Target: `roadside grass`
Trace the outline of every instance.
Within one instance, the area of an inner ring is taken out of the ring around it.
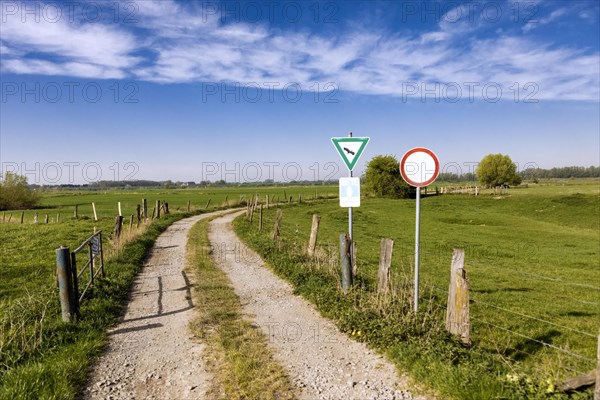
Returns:
[[[191,324],[194,334],[207,345],[204,355],[209,367],[214,376],[211,388],[208,394],[210,398],[244,399],[290,399],[295,397],[294,390],[283,368],[276,362],[267,346],[267,339],[257,327],[243,317],[242,306],[225,273],[215,266],[211,257],[210,243],[208,239],[208,220],[201,220],[193,227],[188,236],[187,248],[188,268],[193,270],[196,276],[194,294],[198,315]]]
[[[595,368],[598,327],[600,323],[600,216],[597,180],[581,182],[577,185],[511,189],[508,196],[443,195],[423,198],[421,214],[421,311],[415,316],[410,312],[414,250],[414,200],[364,199],[360,208],[354,209],[354,233],[358,251],[358,278],[353,290],[345,297],[339,290],[338,235],[347,230],[347,210],[339,207],[336,201],[284,208],[282,224],[282,240],[278,245],[271,240],[275,209],[264,210],[265,229],[259,234],[257,227],[238,217],[234,223],[236,232],[256,250],[275,271],[294,285],[296,292],[314,303],[323,314],[335,320],[341,330],[350,334],[359,330],[363,334],[358,337],[388,356],[400,368],[446,397],[465,399],[498,398],[565,398],[552,389],[558,382]],[[467,349],[444,332],[444,319],[452,248],[465,248],[467,273],[471,284],[472,347]],[[395,240],[392,268],[393,295],[384,300],[378,299],[375,290],[380,240],[385,236]],[[320,256],[312,260],[304,254],[313,213],[321,215],[319,238]],[[592,398],[588,390],[571,398]]]
[[[301,193],[305,199],[311,196],[335,196],[336,189],[329,186],[257,187],[242,186],[238,188],[105,190],[101,191],[73,190],[44,190],[40,208],[24,211],[24,223],[20,224],[21,210],[0,211],[0,399],[39,398],[74,398],[79,387],[85,383],[87,369],[91,359],[100,352],[106,341],[104,330],[115,323],[126,301],[132,279],[143,262],[143,258],[155,239],[169,224],[187,215],[234,206],[258,193],[263,197],[267,194],[276,201],[292,195],[295,202]],[[65,325],[60,322],[60,307],[55,282],[56,260],[55,249],[63,245],[73,249],[92,234],[95,227],[103,232],[107,278],[99,281],[93,290],[91,300],[85,300],[81,310],[84,319],[77,324]],[[157,199],[168,202],[171,214],[138,226],[135,221],[130,232],[129,216],[136,214],[136,206],[143,198],[147,198],[149,219]],[[122,236],[118,243],[112,239],[114,219],[118,212],[117,202],[121,202],[124,221]],[[92,202],[95,203],[99,221],[93,221]],[[190,201],[191,214],[184,214]],[[34,214],[38,213],[38,224],[33,223]],[[74,218],[74,211],[77,204],[78,218]],[[47,213],[49,224],[43,223]]]
[[[85,384],[88,370],[94,357],[99,355],[107,341],[106,329],[116,323],[128,298],[128,294],[135,276],[142,266],[147,253],[160,233],[177,220],[189,215],[181,213],[170,215],[153,223],[136,239],[124,245],[120,251],[105,261],[106,278],[98,280],[90,298],[85,300],[81,306],[82,319],[76,323],[66,324],[61,322],[57,289],[53,287],[54,278],[51,272],[46,283],[28,291],[9,302],[3,299],[0,303],[0,399],[74,399]],[[41,245],[35,236],[21,242],[22,254],[28,251],[39,251]],[[45,244],[56,248],[55,241]],[[52,270],[52,264],[48,262],[46,268]],[[18,282],[28,287],[27,282]]]

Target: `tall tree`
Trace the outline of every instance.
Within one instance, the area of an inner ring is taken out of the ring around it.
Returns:
[[[402,178],[400,173],[398,160],[392,155],[383,156],[379,154],[369,161],[362,179],[365,191],[369,194],[382,197],[403,198],[414,196],[416,190],[409,186]]]
[[[496,187],[504,185],[518,185],[522,182],[521,178],[517,172],[517,168],[509,156],[498,153],[499,154],[489,154],[483,157],[478,166],[475,172],[480,182],[489,187]]]

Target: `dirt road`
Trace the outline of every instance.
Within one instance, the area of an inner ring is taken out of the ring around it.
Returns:
[[[212,221],[209,226],[209,237],[214,249],[214,261],[227,273],[247,315],[266,335],[277,360],[288,372],[302,399],[422,399],[411,394],[406,377],[396,375],[394,367],[381,356],[374,353],[363,344],[352,340],[338,331],[334,324],[319,315],[311,304],[292,293],[292,288],[266,268],[261,259],[238,239],[232,229],[231,223],[236,214],[227,214]],[[144,268],[136,279],[130,301],[121,323],[109,332],[110,342],[105,353],[96,364],[84,395],[84,399],[157,399],[203,399],[212,379],[202,362],[203,345],[194,340],[188,325],[194,315],[192,298],[190,291],[190,278],[184,273],[187,232],[197,221],[216,214],[212,213],[192,217],[176,222],[158,237]]]
[[[293,295],[291,286],[268,270],[259,256],[242,243],[232,230],[231,222],[237,214],[230,214],[213,220],[209,226],[209,238],[214,249],[214,261],[226,272],[241,300],[244,310],[269,338],[269,345],[273,348],[276,359],[288,370],[293,382],[301,389],[301,398],[310,399],[411,399],[422,398],[411,394],[406,378],[396,374],[394,367],[381,356],[374,353],[363,344],[352,340],[338,330],[333,323],[319,315],[312,305],[300,297]]]
[[[84,395],[85,399],[154,399],[158,400],[175,399],[198,399],[204,397],[210,378],[203,365],[202,354],[204,346],[193,339],[188,325],[194,314],[192,298],[190,291],[190,279],[184,271],[185,263],[185,249],[188,231],[198,221],[216,213],[212,213],[192,217],[176,222],[159,236],[143,269],[136,279],[126,313],[118,326],[109,331],[110,341],[105,353],[96,364]]]

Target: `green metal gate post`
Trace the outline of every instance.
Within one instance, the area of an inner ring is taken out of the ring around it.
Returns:
[[[73,300],[73,292],[70,249],[67,247],[61,247],[56,250],[57,269],[57,273],[59,289],[59,293],[61,305],[62,317],[63,322],[71,322],[75,312],[75,308]]]

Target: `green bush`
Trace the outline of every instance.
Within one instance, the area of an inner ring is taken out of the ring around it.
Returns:
[[[7,172],[1,182],[0,180],[0,210],[23,209],[32,208],[38,205],[40,200],[39,194],[35,192],[28,187],[26,177],[15,174],[11,172]]]

